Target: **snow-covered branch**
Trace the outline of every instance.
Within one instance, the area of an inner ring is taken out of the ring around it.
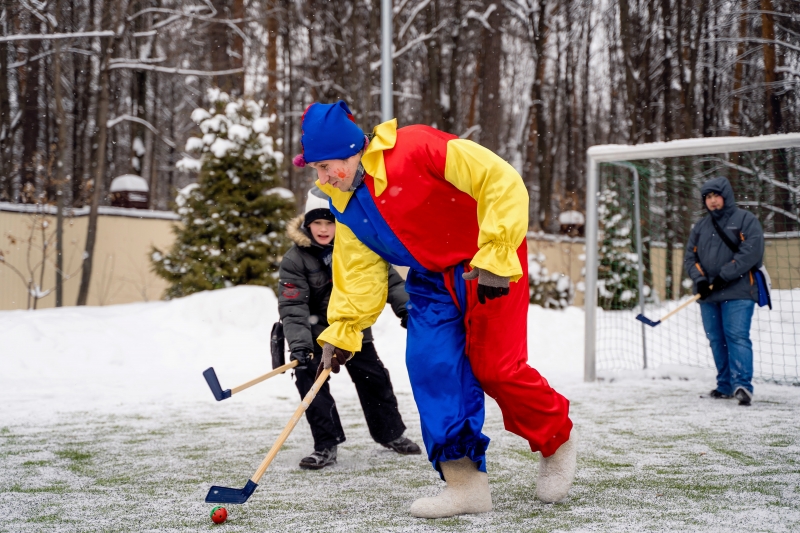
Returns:
[[[44,40],[67,39],[93,37],[112,37],[115,35],[113,31],[90,31],[88,32],[64,33],[42,34],[20,34],[4,36],[0,36],[0,42],[4,42],[24,40]]]
[[[483,27],[491,31],[495,31],[488,22],[488,18],[497,8],[496,4],[492,3],[486,10],[483,14],[479,14],[479,13],[471,9],[465,14],[465,19],[472,19],[476,20],[481,23]]]
[[[439,30],[446,26],[448,20],[443,21],[428,33],[420,35],[408,43],[399,50],[393,53],[392,58],[395,59],[399,57],[419,44],[435,37]],[[370,70],[374,71],[380,68],[382,61],[378,60],[370,64]]]
[[[24,0],[19,0],[22,6],[24,7],[40,20],[54,28],[57,27],[57,22],[52,14],[46,13],[41,13],[38,9],[31,6]],[[40,9],[46,9],[46,4],[45,3]]]
[[[790,67],[780,67],[780,66],[775,68],[775,72],[785,73],[790,75],[799,76],[800,78],[800,70],[795,69]]]
[[[409,1],[410,0],[401,0],[399,4],[393,8],[393,15],[396,16],[400,13]]]
[[[150,71],[183,75],[189,75],[209,77],[236,74],[244,72],[244,68],[240,68],[217,71],[205,71],[201,70],[185,69],[174,67],[163,67],[135,61],[131,61],[123,63],[116,63],[109,65],[108,69],[126,69]]]
[[[136,122],[146,127],[166,144],[173,149],[178,149],[174,142],[161,134],[150,122],[135,116],[124,114],[126,115],[121,115],[112,119],[108,120],[107,125],[109,129],[124,121]]]
[[[246,43],[250,42],[248,36],[236,25],[248,21],[245,19],[222,19],[207,15],[197,15],[187,11],[182,11],[165,8],[146,8],[128,17],[127,20],[131,21],[145,14],[154,13],[169,14],[171,16],[155,25],[151,30],[159,29],[176,21],[185,18],[207,22],[219,23],[227,25],[243,39]]]
[[[757,207],[769,210],[782,215],[795,221],[800,222],[800,217],[781,208],[769,204],[753,201],[741,201],[736,204],[742,206],[750,206]]]
[[[402,39],[409,26],[413,23],[416,17],[424,8],[430,4],[430,0],[423,0],[418,4],[417,4],[411,12],[408,18],[403,25],[397,36],[398,41]]]
[[[135,61],[138,64],[153,64],[162,62],[168,59],[165,57],[161,57],[157,58],[143,58]],[[131,60],[127,58],[114,58],[109,61],[111,65],[122,63],[126,63],[131,64]]]
[[[772,44],[796,51],[800,53],[800,47],[783,41],[759,38],[755,37],[737,38],[726,38],[716,37],[712,39],[701,39],[701,43],[727,42],[740,43],[738,42],[745,41],[758,44]]]

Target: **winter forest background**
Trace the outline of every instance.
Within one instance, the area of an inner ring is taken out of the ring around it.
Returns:
[[[553,231],[560,210],[583,209],[584,149],[602,143],[637,143],[695,137],[765,134],[800,130],[797,85],[800,81],[800,4],[795,0],[505,0],[397,0],[394,6],[395,112],[400,124],[425,123],[477,141],[512,161],[528,183],[537,216],[531,219],[535,227]],[[261,99],[278,118],[271,134],[283,141],[283,178],[288,189],[303,191],[310,178],[290,165],[290,157],[299,151],[299,118],[309,102],[345,99],[365,131],[380,122],[380,1],[281,0],[115,0],[2,0],[0,55],[0,198],[6,201],[33,202],[54,200],[60,125],[63,129],[63,170],[69,182],[67,203],[77,207],[87,202],[97,177],[105,188],[113,176],[130,172],[150,180],[152,208],[168,209],[178,187],[192,180],[174,169],[188,137],[197,131],[190,112],[203,105],[208,86]],[[67,40],[25,38],[18,35],[76,33]]]
[[[585,150],[594,144],[629,144],[697,137],[767,134],[800,131],[800,1],[791,0],[398,0],[394,1],[394,110],[400,124],[424,123],[476,141],[499,153],[519,170],[531,193],[531,230],[557,232],[559,214],[568,210],[585,211]],[[124,174],[138,174],[150,183],[149,208],[173,209],[177,191],[198,179],[195,172],[180,172],[178,162],[187,156],[187,140],[201,134],[191,112],[213,104],[206,99],[209,87],[264,103],[276,149],[288,157],[280,158],[277,178],[302,204],[312,176],[290,164],[293,155],[299,153],[300,117],[310,102],[346,100],[365,132],[380,122],[380,0],[0,0],[0,202],[56,204],[61,183],[65,206],[86,206],[108,205],[110,180]],[[787,196],[774,199],[788,215],[776,216],[772,231],[796,231],[799,222]],[[794,190],[796,178],[790,171],[775,173],[787,186],[777,190]],[[695,201],[687,195],[666,195],[677,205]]]

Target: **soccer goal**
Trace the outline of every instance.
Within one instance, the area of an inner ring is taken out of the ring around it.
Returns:
[[[702,183],[714,176],[726,176],[732,184],[738,206],[754,213],[764,228],[766,242],[764,263],[772,279],[772,309],[756,306],[751,331],[754,353],[754,381],[800,385],[800,133],[749,138],[737,137],[693,139],[630,146],[620,145],[594,146],[587,151],[587,185],[585,313],[585,381],[595,381],[599,372],[671,366],[714,368],[714,361],[703,329],[698,305],[693,303],[654,328],[635,319],[640,312],[655,321],[675,309],[692,295],[692,285],[683,268],[684,247],[692,225],[706,213],[699,192]]]

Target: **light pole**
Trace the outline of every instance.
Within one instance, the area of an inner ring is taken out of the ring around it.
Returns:
[[[390,120],[394,117],[393,104],[393,77],[392,22],[393,17],[392,6],[392,0],[381,0],[381,7],[381,108],[382,122]]]

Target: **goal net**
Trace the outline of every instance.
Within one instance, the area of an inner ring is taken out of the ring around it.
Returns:
[[[684,367],[715,368],[697,304],[691,304],[654,328],[635,319],[640,312],[655,322],[691,297],[693,285],[683,268],[684,249],[692,226],[707,213],[701,201],[700,186],[711,177],[724,176],[731,182],[738,207],[752,211],[762,225],[766,237],[764,262],[772,281],[772,309],[756,306],[751,329],[754,354],[754,381],[800,385],[800,133],[749,138],[723,138],[695,139],[631,146],[612,145],[591,147],[588,152],[587,198],[595,198],[594,202],[587,201],[586,246],[586,321],[585,380],[592,381],[602,372],[676,365]]]

